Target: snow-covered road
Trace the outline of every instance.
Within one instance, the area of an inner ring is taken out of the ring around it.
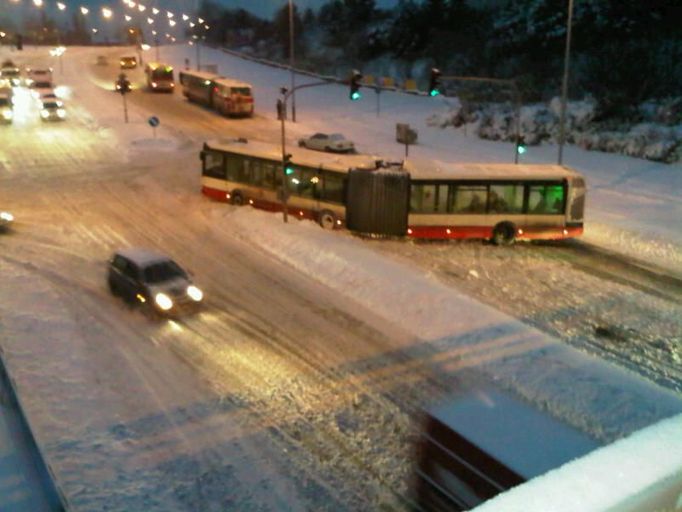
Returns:
[[[551,245],[493,248],[480,243],[430,244],[365,241],[343,232],[328,233],[305,221],[282,226],[276,215],[210,202],[199,194],[199,147],[206,138],[235,135],[266,139],[278,137],[279,127],[270,114],[233,122],[184,101],[180,95],[152,95],[138,90],[129,96],[131,123],[122,124],[121,97],[108,90],[118,69],[94,66],[95,55],[105,52],[115,64],[119,49],[71,49],[60,82],[67,86],[70,120],[43,126],[32,118],[3,132],[0,149],[0,204],[18,217],[14,230],[0,239],[2,345],[36,431],[73,510],[364,510],[404,508],[411,477],[415,412],[462,384],[490,378],[535,402],[605,443],[682,410],[679,371],[682,319],[680,304],[572,267]],[[115,247],[145,245],[167,252],[192,271],[208,298],[199,314],[177,321],[155,319],[127,307],[109,294],[104,277],[106,261]],[[612,359],[668,387],[669,391],[555,342],[553,336]],[[392,130],[361,129],[360,121],[337,115],[345,130],[375,136],[378,149],[388,148]],[[622,329],[630,338],[600,340],[594,329],[600,326]],[[323,127],[324,122],[303,122],[290,137]],[[154,113],[163,119],[155,139],[145,119]],[[41,63],[43,50],[27,51],[23,62]],[[275,97],[259,84],[263,110]],[[181,63],[184,49],[167,49],[169,58]],[[663,264],[676,261],[676,248],[664,251]]]

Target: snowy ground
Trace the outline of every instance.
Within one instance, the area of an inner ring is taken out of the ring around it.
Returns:
[[[252,120],[227,121],[175,95],[152,95],[137,90],[127,98],[131,122],[124,125],[120,97],[110,91],[117,68],[94,66],[95,55],[108,54],[114,64],[122,50],[69,48],[57,81],[67,87],[69,122],[42,127],[29,101],[19,122],[3,132],[0,148],[0,204],[18,217],[14,231],[0,238],[2,347],[37,436],[73,510],[364,510],[404,508],[411,475],[415,412],[464,385],[494,380],[605,444],[682,411],[680,359],[682,325],[679,288],[596,271],[609,265],[570,247],[528,244],[500,249],[478,243],[431,244],[367,241],[342,232],[327,233],[307,221],[282,224],[278,215],[209,202],[198,193],[198,151],[204,139],[230,135],[279,140],[273,111],[279,85],[287,85],[289,74],[202,49],[202,63],[218,63],[220,71],[254,83],[258,115]],[[682,274],[682,204],[674,192],[682,183],[681,168],[568,148],[564,161],[587,175],[590,184],[586,241],[655,266],[662,274]],[[349,103],[345,86],[327,86],[297,96],[297,125],[287,123],[288,144],[313,131],[334,129],[353,136],[361,151],[401,158],[404,148],[394,142],[395,122],[408,122],[419,130],[420,143],[409,152],[449,160],[510,161],[513,147],[426,126],[425,117],[441,107],[431,99],[383,92],[379,117],[373,91],[360,102]],[[128,309],[109,295],[104,278],[105,261],[115,247],[143,244],[167,251],[191,270],[208,295],[205,310],[180,322],[158,320]],[[179,66],[195,49],[163,48],[161,57]],[[533,148],[528,161],[554,162],[552,147]],[[26,50],[23,63],[47,62],[46,49]],[[152,113],[162,119],[155,138],[145,120]],[[608,327],[619,336],[596,337],[596,327]],[[616,367],[586,352],[618,362]]]

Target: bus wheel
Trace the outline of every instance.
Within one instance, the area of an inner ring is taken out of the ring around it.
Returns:
[[[494,244],[499,246],[504,245],[510,245],[514,243],[516,230],[514,225],[509,222],[503,222],[496,225],[493,230],[492,239],[491,239]]]
[[[336,215],[332,212],[328,210],[323,210],[319,215],[318,221],[323,229],[331,230],[335,228],[337,221]]]
[[[245,202],[244,198],[241,192],[237,191],[233,191],[231,195],[231,204],[238,206],[242,206]]]

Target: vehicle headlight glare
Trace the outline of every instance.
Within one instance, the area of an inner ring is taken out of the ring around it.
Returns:
[[[155,296],[155,302],[160,309],[166,311],[172,308],[173,304],[172,300],[166,294],[162,293],[157,293]]]
[[[0,212],[0,219],[1,219],[8,222],[12,222],[14,219],[13,215],[7,212]]]
[[[197,287],[193,285],[189,285],[187,289],[187,293],[191,299],[192,299],[197,302],[201,301],[203,298],[203,292]]]
[[[156,88],[157,87],[157,83],[156,82],[152,82],[151,84],[153,88]]]
[[[63,109],[58,109],[57,112],[58,117],[63,118],[67,117],[66,116],[66,111]]]
[[[49,112],[46,110],[41,110],[41,115],[43,118],[47,118],[49,116]]]
[[[11,120],[13,117],[13,113],[11,110],[7,109],[5,110],[3,110],[2,115],[5,120]]]

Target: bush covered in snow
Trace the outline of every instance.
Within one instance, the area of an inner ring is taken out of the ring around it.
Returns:
[[[580,101],[572,101],[567,104],[565,124],[565,142],[575,144],[584,149],[619,153],[634,157],[670,163],[682,160],[682,122],[680,118],[681,99],[659,102],[648,101],[639,108],[641,122],[621,123],[599,121],[598,104],[590,98]],[[427,121],[429,125],[443,127],[463,127],[484,139],[510,141],[514,140],[516,129],[516,113],[513,105],[506,103],[477,103],[456,99],[451,102],[448,110],[434,115]],[[547,104],[522,105],[519,114],[520,122],[519,131],[527,144],[536,145],[545,141],[558,143],[560,122],[560,98],[554,98]]]

